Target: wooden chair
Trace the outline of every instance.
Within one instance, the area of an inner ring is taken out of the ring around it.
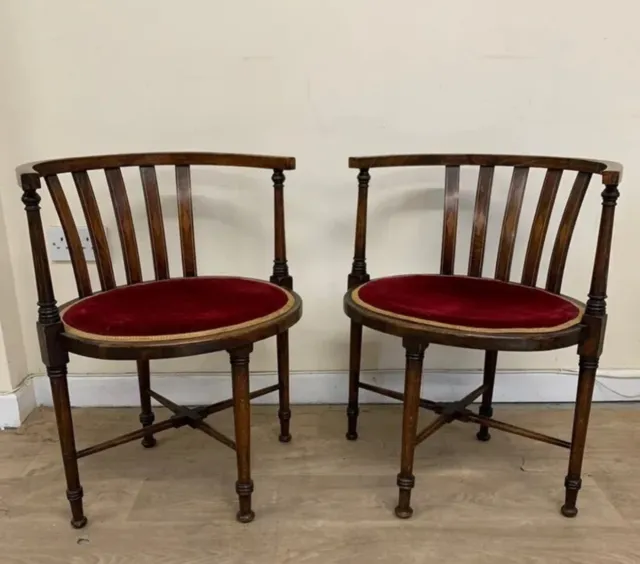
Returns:
[[[358,396],[360,388],[404,402],[400,472],[397,477],[400,498],[394,513],[400,518],[411,517],[410,495],[414,484],[413,466],[415,447],[446,424],[455,420],[480,424],[477,439],[488,442],[490,427],[539,441],[570,449],[563,516],[575,516],[592,394],[606,326],[606,289],[614,214],[623,167],[615,163],[578,159],[522,156],[433,154],[350,158],[349,166],[360,170],[354,259],[343,308],[351,320],[350,374],[347,439],[357,440]],[[440,274],[395,276],[371,280],[366,267],[367,198],[372,167],[444,166],[444,214]],[[497,351],[540,351],[576,346],[579,357],[579,377],[571,443],[491,418]],[[456,403],[434,402],[420,397],[424,352],[430,343],[485,350],[483,384]],[[560,294],[568,250],[580,209],[592,176],[600,176],[604,186],[601,217],[592,278],[586,304]],[[406,354],[404,394],[359,381],[363,326],[402,338]],[[454,275],[454,271],[461,166],[479,166],[467,275]],[[495,167],[513,167],[493,278],[482,277],[489,208]],[[509,283],[517,227],[530,168],[547,169],[541,187],[519,283]],[[544,290],[536,286],[543,248],[562,175],[570,171],[577,172],[554,241]],[[419,433],[417,427],[419,406],[437,413],[437,417]],[[482,395],[478,414],[466,407]]]
[[[97,156],[47,161],[19,167],[17,171],[28,221],[38,295],[38,333],[42,357],[51,384],[73,526],[81,529],[87,522],[83,509],[83,492],[79,478],[78,459],[140,438],[147,449],[156,445],[155,432],[186,426],[199,429],[237,452],[237,476],[236,489],[239,499],[238,521],[249,522],[255,517],[250,504],[253,487],[250,469],[250,400],[278,390],[279,398],[280,442],[290,441],[288,329],[301,318],[301,298],[293,292],[286,257],[283,190],[285,177],[282,171],[295,169],[294,158],[212,153],[161,153]],[[270,282],[236,277],[201,276],[197,274],[190,166],[248,167],[273,170],[275,221],[275,258]],[[69,353],[95,358],[137,361],[141,406],[140,429],[96,445],[76,451],[67,379]],[[233,398],[204,407],[190,408],[179,406],[150,388],[150,360],[194,355],[224,350],[230,352]],[[54,295],[39,205],[41,178],[46,182],[66,237],[79,298],[58,307]],[[182,274],[170,276],[156,165],[175,168],[179,228],[182,259]],[[138,167],[145,201],[156,279],[143,281],[138,245],[122,167]],[[123,255],[126,285],[117,287],[105,230],[88,171],[103,170],[111,197]],[[277,335],[278,384],[249,392],[249,359],[253,343]],[[95,253],[100,291],[94,292],[74,217],[59,175],[72,174]],[[207,416],[230,407],[234,410],[235,442],[203,421]],[[169,419],[155,423],[151,403],[152,397],[174,413]]]

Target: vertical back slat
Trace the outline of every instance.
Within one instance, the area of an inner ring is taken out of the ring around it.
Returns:
[[[561,219],[551,256],[546,286],[547,290],[556,293],[560,292],[568,251],[573,233],[577,220],[592,174],[585,172],[578,172],[574,182]]]
[[[128,284],[138,283],[142,281],[142,273],[135,232],[130,206],[127,195],[124,180],[120,168],[106,168],[105,174],[109,188],[120,238],[124,261],[126,279]]]
[[[556,169],[548,169],[545,176],[534,217],[526,254],[521,282],[526,285],[536,286],[542,254],[550,220],[563,171]]]
[[[96,260],[96,265],[102,290],[107,290],[115,287],[115,280],[111,256],[107,240],[104,226],[91,182],[87,171],[81,171],[72,173],[89,232]]]
[[[441,274],[450,275],[454,273],[455,254],[458,216],[459,190],[460,166],[446,166],[445,179],[445,204],[443,224],[443,238],[441,264]]]
[[[158,186],[156,171],[154,166],[140,166],[141,181],[143,189],[149,229],[155,276],[157,280],[168,279],[170,275],[163,217],[161,203]]]
[[[499,280],[507,280],[509,279],[514,250],[517,231],[529,170],[529,167],[514,167],[501,231],[495,275],[495,278]]]
[[[69,250],[70,256],[78,290],[79,297],[84,297],[92,294],[92,289],[87,264],[76,224],[71,211],[65,194],[59,179],[57,175],[45,176],[45,181],[50,192],[56,210],[59,217]]]
[[[192,201],[190,167],[187,165],[178,165],[176,168],[176,177],[178,208],[178,215],[182,256],[183,272],[185,277],[192,277],[197,275],[197,271],[195,249],[195,240]]]
[[[473,221],[470,254],[468,273],[470,276],[481,277],[482,273],[487,231],[488,218],[494,171],[494,166],[481,166],[479,170]]]

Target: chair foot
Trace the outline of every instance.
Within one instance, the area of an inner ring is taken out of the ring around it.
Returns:
[[[565,499],[561,511],[562,515],[568,518],[573,518],[577,516],[578,510],[576,506],[579,492],[582,486],[581,475],[585,445],[593,392],[595,384],[596,372],[598,365],[598,358],[581,355],[579,362],[579,376],[572,435],[571,448],[567,475],[564,482],[565,490]]]
[[[152,425],[156,419],[152,409],[150,391],[150,365],[149,361],[137,361],[139,390],[140,395],[141,409],[139,416],[139,421],[143,428]],[[143,437],[141,443],[144,448],[151,448],[156,445],[156,441],[152,433]]]
[[[421,342],[416,342],[406,339],[402,342],[406,352],[405,379],[403,409],[401,456],[400,471],[397,475],[397,485],[399,489],[398,503],[394,514],[401,519],[408,519],[414,514],[410,504],[412,490],[415,485],[415,478],[413,474],[413,467],[416,442],[417,426],[420,403],[420,393],[424,354],[428,345]]]
[[[291,441],[290,426],[291,412],[288,408],[284,409],[280,408],[278,412],[279,422],[280,420],[280,426],[279,441],[282,443],[287,443]],[[286,401],[288,402],[288,398]]]
[[[254,488],[253,481],[249,479],[247,482],[236,481],[236,492],[238,495],[239,509],[236,515],[237,520],[242,523],[249,523],[255,518],[255,514],[252,508],[252,493]]]
[[[412,517],[413,513],[413,509],[411,507],[403,508],[399,507],[401,506],[397,506],[395,509],[395,515],[400,519],[408,519]]]
[[[350,328],[350,345],[349,368],[349,385],[348,400],[346,412],[348,425],[346,435],[347,440],[354,441],[358,439],[357,429],[359,413],[359,392],[362,339],[363,326],[352,321]]]
[[[236,515],[236,519],[242,523],[250,523],[255,517],[251,507],[251,501],[254,485],[251,478],[250,449],[250,430],[251,426],[250,417],[249,370],[249,356],[252,350],[251,346],[230,351],[230,357],[232,368],[232,383],[237,465],[237,480],[235,484],[235,489],[238,496],[239,510]]]
[[[415,479],[413,475],[404,476],[400,474],[397,477],[397,484],[399,488],[399,492],[398,503],[395,509],[395,515],[401,519],[409,519],[413,514],[413,510],[410,505],[411,499],[411,493],[415,483]]]
[[[478,410],[479,415],[489,418],[493,417],[493,410],[490,404],[493,391],[493,384],[495,373],[495,357],[494,359],[493,369],[490,367],[487,375],[488,377],[488,384],[490,388],[486,395],[483,395],[483,403]],[[491,436],[489,431],[489,427],[481,424],[476,435],[477,439],[482,442],[486,442],[490,440]],[[485,385],[487,385],[487,379],[485,376]],[[486,399],[488,405],[484,403]]]
[[[70,521],[71,525],[74,529],[80,529],[84,528],[87,524],[88,520],[85,515],[82,518],[78,519],[73,519]]]
[[[350,403],[347,408],[348,428],[346,435],[347,439],[352,441],[358,439],[357,427],[359,412],[359,408],[357,404]]]
[[[154,436],[150,436],[148,437],[144,437],[141,442],[142,446],[145,448],[152,448],[157,445],[157,441]]]
[[[290,394],[289,347],[288,332],[277,334],[277,347],[278,389],[279,401],[278,416],[280,425],[279,442],[288,444],[291,440],[290,427],[291,414],[290,405]]]
[[[238,522],[246,524],[251,522],[255,519],[255,515],[254,511],[250,510],[249,512],[245,513],[238,511],[236,518]]]

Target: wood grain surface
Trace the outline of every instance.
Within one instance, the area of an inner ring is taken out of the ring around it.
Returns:
[[[146,451],[136,442],[81,460],[89,527],[78,532],[68,526],[68,506],[61,491],[64,486],[53,411],[43,409],[33,414],[22,430],[0,432],[0,561],[4,564],[143,564],[267,563],[348,564],[453,562],[464,564],[638,564],[640,554],[640,408],[629,405],[593,405],[578,518],[569,521],[559,514],[568,452],[494,431],[491,443],[478,443],[473,427],[453,423],[416,449],[414,467],[417,487],[413,491],[415,512],[411,521],[399,521],[392,513],[397,500],[395,476],[400,449],[401,407],[361,405],[362,425],[358,442],[344,441],[344,407],[294,406],[294,441],[286,447],[273,438],[280,433],[276,406],[255,406],[252,416],[252,456],[259,461],[254,470],[256,519],[248,528],[229,518],[237,504],[234,488],[236,455],[201,433],[169,432],[158,436],[158,447]],[[106,439],[135,425],[139,409],[74,409],[78,447]],[[496,405],[496,417],[568,439],[573,410],[561,407]],[[232,413],[228,411],[212,416],[221,431],[233,435]],[[433,416],[421,412],[421,425]]]

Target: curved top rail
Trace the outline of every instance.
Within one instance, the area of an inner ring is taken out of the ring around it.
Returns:
[[[89,156],[41,161],[22,165],[16,169],[18,178],[25,174],[36,174],[44,176],[85,171],[90,170],[125,167],[148,166],[205,165],[270,169],[289,170],[295,169],[295,158],[291,157],[243,154],[195,152],[159,152],[153,153],[118,154]]]
[[[623,167],[619,163],[601,160],[544,156],[515,155],[477,154],[408,154],[406,155],[388,155],[353,157],[349,158],[349,167],[359,169],[386,167],[435,166],[451,165],[456,166],[508,166],[570,170],[602,175],[604,184],[618,184],[621,180]]]

